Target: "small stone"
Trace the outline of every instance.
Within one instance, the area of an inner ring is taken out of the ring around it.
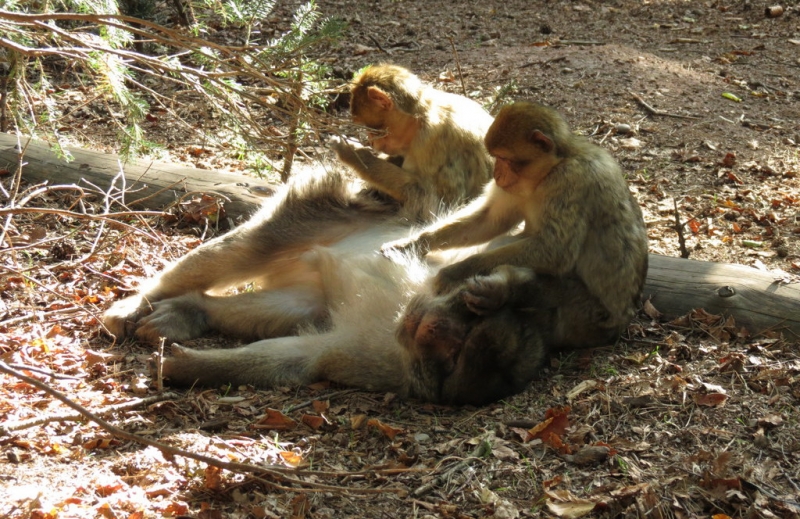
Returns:
[[[615,132],[618,134],[623,135],[627,135],[633,132],[633,131],[632,127],[628,124],[624,123],[620,123],[616,125],[615,126]]]

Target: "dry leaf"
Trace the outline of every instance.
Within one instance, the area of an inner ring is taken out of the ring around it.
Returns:
[[[316,413],[321,414],[325,413],[329,410],[330,405],[329,401],[314,400],[312,403],[312,407]]]
[[[376,428],[382,432],[385,436],[392,440],[394,439],[396,435],[403,431],[401,429],[397,429],[387,425],[376,419],[371,419],[367,422],[367,426]]]
[[[276,410],[272,409],[266,409],[266,415],[252,425],[253,428],[259,429],[284,430],[292,429],[297,426],[295,421]]]
[[[309,415],[306,414],[301,417],[301,422],[311,428],[317,430],[325,424],[325,419],[319,416]]]
[[[283,460],[288,466],[297,467],[302,464],[303,460],[302,456],[296,452],[290,451],[281,451],[279,454]]]
[[[650,299],[646,299],[643,305],[643,309],[646,315],[652,319],[656,320],[661,319],[662,313],[657,310],[651,302]]]
[[[546,501],[546,505],[549,511],[559,517],[570,519],[575,519],[586,516],[592,512],[596,505],[594,502],[576,497],[566,490],[559,491],[547,491],[545,492],[548,497]]]
[[[696,395],[692,398],[697,405],[703,406],[714,407],[723,405],[727,401],[728,397],[727,395],[719,393],[709,393],[705,394]]]
[[[214,491],[219,491],[221,487],[221,474],[222,470],[218,467],[212,465],[208,465],[204,472],[204,488]]]
[[[586,391],[588,391],[597,387],[598,383],[596,380],[584,380],[567,393],[566,398],[570,401],[577,397],[580,394]]]
[[[545,443],[549,445],[561,453],[569,453],[569,447],[562,442],[561,437],[570,425],[568,414],[570,410],[568,406],[554,408],[548,409],[545,415],[545,420],[528,431],[532,439],[539,438]]]
[[[353,415],[350,421],[351,427],[352,429],[357,430],[363,428],[367,423],[367,416],[363,414]]]

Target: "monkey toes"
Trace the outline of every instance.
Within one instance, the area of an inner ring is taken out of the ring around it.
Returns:
[[[162,337],[167,339],[176,341],[187,340],[198,337],[210,329],[206,313],[202,306],[202,296],[198,294],[187,294],[182,296],[161,301],[153,304],[153,309],[152,313],[140,319],[135,334],[138,339],[154,343],[159,341]]]
[[[142,316],[149,312],[151,308],[147,300],[140,295],[136,295],[116,302],[103,314],[103,323],[109,333],[120,339],[134,335],[137,326],[137,323]]]

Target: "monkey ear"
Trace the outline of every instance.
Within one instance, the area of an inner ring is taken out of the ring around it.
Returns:
[[[547,153],[551,153],[554,149],[554,141],[538,129],[532,132],[530,136],[530,142],[540,147]]]
[[[388,111],[392,109],[394,105],[392,100],[384,91],[379,88],[375,86],[370,86],[367,90],[368,97],[371,101],[375,103],[382,109]]]

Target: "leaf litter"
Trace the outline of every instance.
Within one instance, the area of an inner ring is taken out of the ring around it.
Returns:
[[[797,517],[800,512],[800,410],[800,363],[797,340],[776,335],[753,337],[731,319],[698,310],[667,322],[651,302],[616,346],[557,356],[526,392],[482,408],[446,408],[325,385],[264,391],[248,387],[201,388],[158,396],[146,364],[153,348],[135,343],[114,344],[101,332],[98,317],[109,303],[130,293],[141,281],[215,233],[220,201],[202,196],[185,200],[183,217],[128,222],[140,230],[46,213],[46,209],[74,207],[77,192],[48,190],[33,200],[42,213],[15,215],[7,226],[0,276],[0,360],[59,391],[129,432],[221,460],[287,468],[317,488],[220,468],[115,437],[37,388],[8,375],[0,374],[0,516],[9,518],[282,517],[695,517]],[[678,255],[673,199],[687,228],[687,245],[693,258],[748,264],[777,272],[788,282],[800,273],[798,158],[800,100],[795,75],[797,6],[789,6],[781,17],[766,19],[760,9],[742,4],[671,2],[641,4],[624,0],[610,3],[555,3],[543,10],[522,1],[454,4],[443,11],[425,3],[384,3],[353,15],[353,2],[320,2],[323,9],[352,21],[337,63],[349,73],[367,63],[389,59],[401,62],[447,90],[461,91],[450,43],[438,47],[441,31],[452,30],[469,95],[488,102],[497,89],[514,84],[514,97],[543,101],[565,111],[576,129],[610,148],[621,161],[646,215],[653,252]],[[191,341],[195,347],[237,343],[221,336]],[[649,113],[627,93],[633,90],[657,112]],[[382,56],[368,36],[370,26],[381,47],[394,55]],[[562,42],[591,40],[616,43],[589,46]],[[100,208],[103,199],[91,196],[80,203]],[[668,115],[705,116],[700,122]],[[97,148],[115,147],[98,136]],[[227,164],[230,159],[211,157],[215,164]],[[6,189],[13,175],[0,175]]]

